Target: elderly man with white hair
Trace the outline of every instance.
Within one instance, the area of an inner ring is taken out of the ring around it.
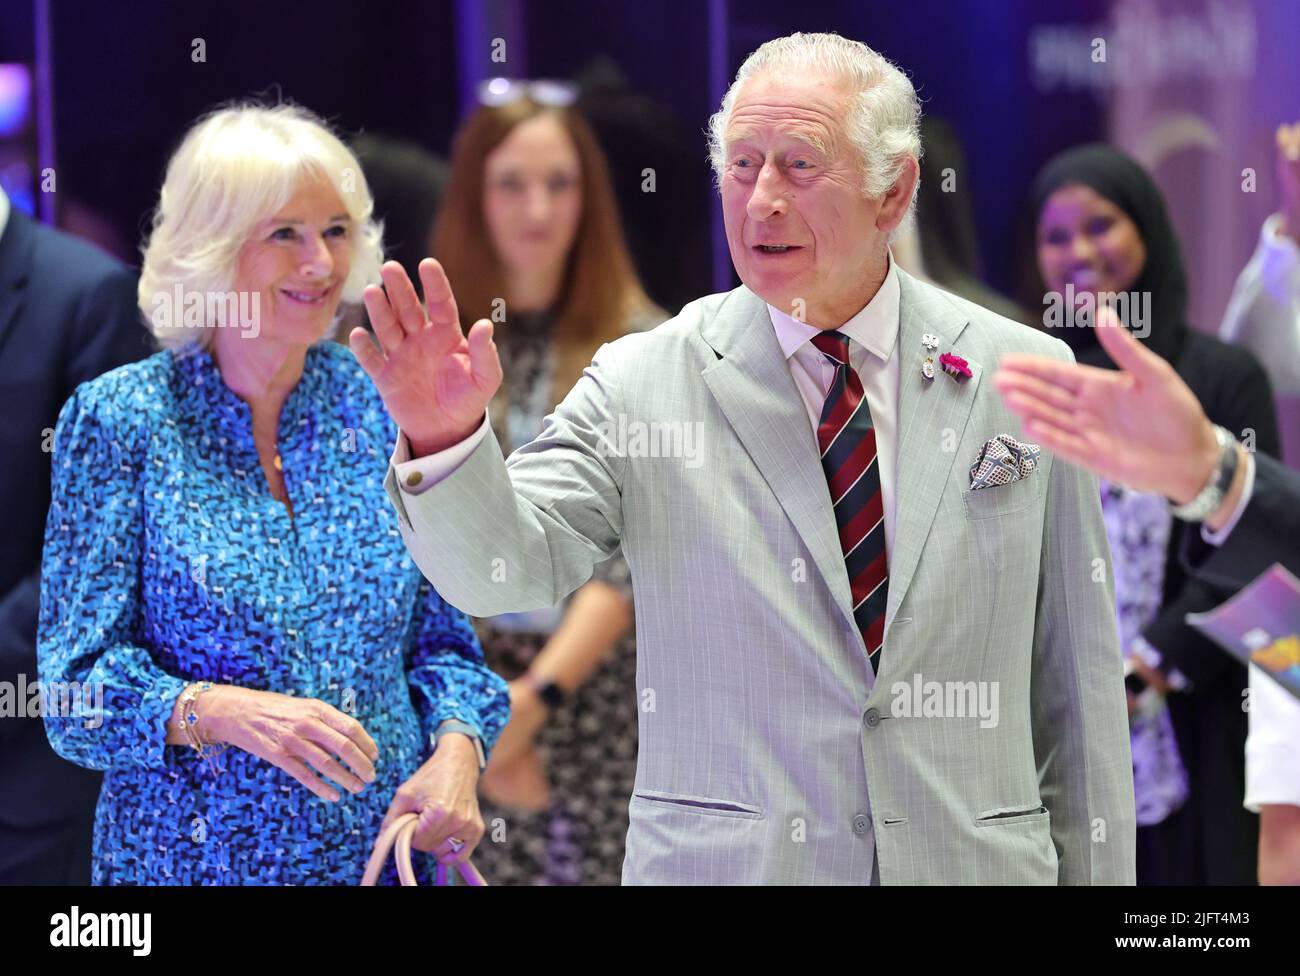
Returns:
[[[447,600],[471,614],[487,615],[551,605],[589,579],[594,565],[621,546],[634,576],[641,742],[623,875],[625,884],[1132,884],[1134,876],[1134,798],[1109,556],[1095,479],[1028,443],[985,377],[1005,353],[1019,349],[1069,361],[1067,346],[911,278],[891,260],[889,237],[909,216],[918,183],[919,103],[906,75],[866,45],[831,34],[797,34],[765,43],[744,62],[710,129],[731,257],[744,286],[693,302],[660,328],[605,344],[536,439],[503,461],[484,412],[501,376],[489,321],[459,332],[454,299],[436,261],[420,265],[427,311],[395,265],[365,297],[379,346],[358,330],[350,342],[402,430],[387,482],[410,552]]]

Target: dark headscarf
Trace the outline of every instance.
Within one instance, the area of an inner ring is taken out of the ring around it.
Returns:
[[[1130,292],[1149,292],[1151,297],[1150,332],[1142,343],[1168,361],[1176,362],[1186,335],[1187,284],[1181,252],[1158,187],[1136,161],[1108,145],[1097,143],[1069,149],[1050,160],[1036,178],[1031,195],[1035,226],[1050,195],[1064,186],[1076,184],[1086,185],[1121,209],[1136,226],[1147,252],[1146,262],[1136,281],[1128,287]],[[1078,361],[1093,365],[1114,368],[1090,327],[1052,330],[1070,344]]]

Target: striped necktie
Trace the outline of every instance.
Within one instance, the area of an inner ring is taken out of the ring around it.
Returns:
[[[824,331],[812,338],[812,344],[836,366],[836,374],[822,410],[817,435],[823,469],[826,476],[850,583],[854,619],[866,646],[873,672],[878,673],[883,637],[888,587],[888,574],[881,491],[874,424],[861,382],[849,362],[849,337],[837,331]]]

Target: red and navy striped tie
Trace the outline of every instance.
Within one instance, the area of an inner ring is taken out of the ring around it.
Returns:
[[[878,673],[885,621],[888,571],[883,516],[883,503],[877,459],[875,429],[861,382],[849,361],[849,337],[837,331],[827,331],[812,338],[812,343],[837,366],[835,377],[824,404],[817,433],[823,469],[827,479],[850,584],[854,619],[863,638],[874,673]]]

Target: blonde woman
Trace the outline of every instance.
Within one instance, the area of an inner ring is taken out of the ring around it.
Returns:
[[[468,857],[483,834],[475,787],[487,753],[509,716],[507,687],[486,666],[471,625],[432,590],[407,555],[381,486],[396,433],[370,381],[345,349],[326,341],[342,302],[357,302],[366,283],[377,280],[382,252],[369,192],[355,158],[319,120],[299,107],[246,105],[217,111],[191,128],[169,164],[143,263],[138,303],[167,350],[80,386],[59,417],[53,463],[53,498],[47,523],[39,636],[40,677],[90,689],[66,715],[46,715],[48,737],[61,756],[106,773],[95,822],[93,879],[96,884],[262,884],[355,883],[385,814],[422,813],[415,846],[448,861]],[[430,859],[420,855],[416,872],[427,881]]]

